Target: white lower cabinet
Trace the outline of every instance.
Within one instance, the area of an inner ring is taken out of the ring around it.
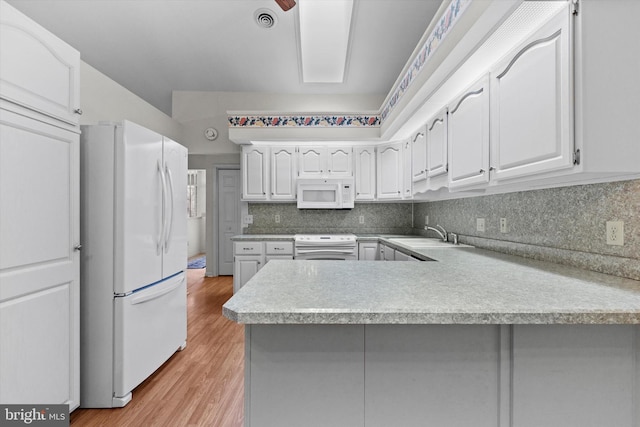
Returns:
[[[267,242],[259,241],[236,241],[234,244],[234,266],[233,289],[235,293],[251,279],[265,264],[271,260],[280,259],[293,259],[293,242],[289,241],[271,241]]]
[[[395,250],[395,256],[394,260],[397,261],[421,261],[416,258],[399,250]]]
[[[377,242],[358,242],[358,260],[365,260],[369,261],[380,260],[379,245]]]
[[[386,245],[380,243],[381,251],[380,259],[386,261],[395,261],[395,249]]]
[[[234,242],[234,267],[233,288],[235,293],[243,286],[247,283],[250,278],[254,276],[265,263],[264,249],[263,242],[247,241],[241,241],[239,242]]]
[[[276,241],[278,242],[265,242],[265,264],[272,260],[278,259],[285,260],[289,260],[293,259],[293,242],[288,241],[284,242]]]

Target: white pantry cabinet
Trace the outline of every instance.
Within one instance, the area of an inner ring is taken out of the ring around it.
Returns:
[[[489,81],[487,75],[466,90],[449,105],[448,126],[449,163],[450,167],[448,186],[452,190],[487,184],[489,180],[489,137],[490,133],[489,112]]]
[[[356,191],[355,200],[358,201],[371,201],[376,199],[376,156],[375,147],[371,146],[359,146],[354,148],[355,154],[355,193]]]
[[[384,144],[377,147],[377,196],[378,200],[397,200],[402,199],[403,187],[403,147],[404,143],[401,142],[397,143]]]
[[[285,147],[275,146],[270,148],[271,153],[270,156],[271,161],[270,168],[271,172],[270,189],[270,200],[296,200],[296,181],[297,171],[296,152],[295,147]]]
[[[241,165],[242,173],[242,196],[243,200],[255,201],[264,200],[268,200],[269,184],[268,175],[269,157],[270,147],[249,145],[242,147],[242,161]]]
[[[299,156],[299,178],[338,177],[349,177],[353,176],[352,163],[353,148],[346,146],[301,146],[298,148]]]
[[[573,167],[574,151],[572,109],[572,74],[570,22],[571,16],[567,8],[558,14],[503,60],[491,71],[491,180],[498,181]]]
[[[5,2],[0,0],[0,308],[0,404],[68,404],[71,411],[78,407],[80,395],[79,290],[80,237],[79,232],[79,138],[78,118],[79,110],[79,53]]]

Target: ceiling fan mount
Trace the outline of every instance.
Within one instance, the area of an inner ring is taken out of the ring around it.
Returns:
[[[277,4],[281,7],[282,10],[286,12],[292,8],[296,5],[296,1],[294,0],[275,0]]]

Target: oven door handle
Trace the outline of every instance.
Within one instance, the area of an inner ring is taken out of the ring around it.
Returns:
[[[334,249],[298,249],[297,248],[296,253],[301,254],[353,254],[355,248],[353,249],[348,250]]]

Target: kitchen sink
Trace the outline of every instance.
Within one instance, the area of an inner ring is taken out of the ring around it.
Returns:
[[[392,243],[403,245],[412,249],[439,248],[453,248],[472,247],[464,244],[455,245],[449,242],[443,242],[442,240],[434,238],[391,238],[387,240]]]

